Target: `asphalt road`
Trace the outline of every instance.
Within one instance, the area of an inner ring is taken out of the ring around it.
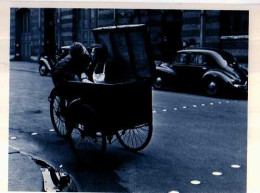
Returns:
[[[153,106],[154,130],[151,142],[141,153],[132,153],[125,150],[116,142],[108,146],[106,156],[102,157],[94,151],[76,156],[67,141],[57,135],[53,130],[49,114],[49,107],[48,96],[53,86],[50,77],[43,77],[32,71],[20,70],[11,68],[10,75],[10,137],[16,137],[15,141],[10,139],[10,145],[35,158],[42,160],[56,168],[62,164],[65,171],[71,175],[77,186],[78,191],[99,192],[167,192],[174,191],[182,193],[214,193],[227,192],[242,193],[246,192],[246,176],[247,164],[246,160],[247,146],[247,101],[238,99],[213,98],[187,93],[181,93],[166,91],[153,91]],[[195,180],[200,181],[198,185],[191,184]],[[213,175],[212,172],[218,172],[223,175]],[[238,165],[240,168],[232,168],[231,165]],[[8,168],[12,170],[16,168]]]

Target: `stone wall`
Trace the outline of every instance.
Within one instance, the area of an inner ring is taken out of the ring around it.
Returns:
[[[195,39],[198,45],[200,45],[201,14],[201,10],[146,10],[120,9],[116,10],[112,9],[79,9],[63,8],[61,9],[53,9],[55,12],[54,26],[55,24],[55,49],[65,45],[69,45],[75,41],[80,41],[86,46],[91,46],[94,42],[92,31],[93,28],[105,26],[133,24],[141,23],[146,24],[150,35],[150,39],[154,58],[160,60],[165,55],[163,47],[163,43],[167,44],[168,55],[172,55],[178,50],[182,48],[182,41],[186,40]],[[247,61],[248,38],[248,34],[243,36],[223,36],[221,33],[221,26],[220,15],[221,11],[208,11],[204,11],[205,25],[205,47],[217,48],[221,48],[230,52],[239,58],[239,60]],[[36,61],[40,55],[44,50],[44,40],[46,40],[46,33],[44,29],[44,9],[30,8],[30,48],[31,60]],[[16,46],[16,12],[20,9],[16,8],[11,8],[10,23],[10,59],[13,59],[17,51]]]

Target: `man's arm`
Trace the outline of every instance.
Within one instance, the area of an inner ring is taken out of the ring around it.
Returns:
[[[54,68],[54,72],[59,71],[68,71],[69,63],[71,59],[71,56],[69,55],[67,56],[57,63]]]

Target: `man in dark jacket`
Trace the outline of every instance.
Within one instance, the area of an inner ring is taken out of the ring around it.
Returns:
[[[66,117],[65,121],[67,132],[66,137],[71,140],[70,135],[74,127],[78,120],[82,121],[83,120],[91,116],[89,109],[85,107],[84,102],[83,105],[81,100],[77,101],[74,96],[75,92],[78,94],[82,92],[76,88],[71,87],[66,84],[62,84],[68,81],[81,81],[85,82],[84,79],[88,79],[90,58],[89,54],[85,47],[80,42],[75,42],[70,46],[69,55],[64,58],[58,62],[53,71],[52,75],[52,79],[56,89],[61,95],[66,94],[61,97],[59,106],[61,114]],[[95,132],[91,133],[94,137]]]
[[[84,79],[88,79],[88,68],[90,60],[90,57],[88,52],[85,47],[81,43],[77,42],[74,42],[70,47],[70,54],[60,61],[58,62],[53,71],[52,78],[55,85],[56,86],[64,81],[70,80],[81,81]]]

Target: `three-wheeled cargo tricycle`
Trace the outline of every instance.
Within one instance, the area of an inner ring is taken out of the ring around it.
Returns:
[[[106,143],[112,143],[116,138],[122,146],[128,150],[133,151],[139,151],[143,149],[147,146],[151,139],[153,129],[152,108],[152,76],[154,69],[154,63],[151,57],[149,42],[149,35],[144,24],[135,25],[117,26],[99,28],[92,30],[97,44],[106,46],[108,53],[107,59],[103,66],[102,76],[105,77],[102,82],[95,81],[92,83],[69,81],[53,89],[50,95],[50,111],[52,123],[59,136],[71,136],[71,138],[78,137],[78,142],[89,142],[89,138],[94,141],[99,143],[102,150],[106,150]],[[66,120],[70,120],[73,125],[73,130],[69,132],[66,126]]]

